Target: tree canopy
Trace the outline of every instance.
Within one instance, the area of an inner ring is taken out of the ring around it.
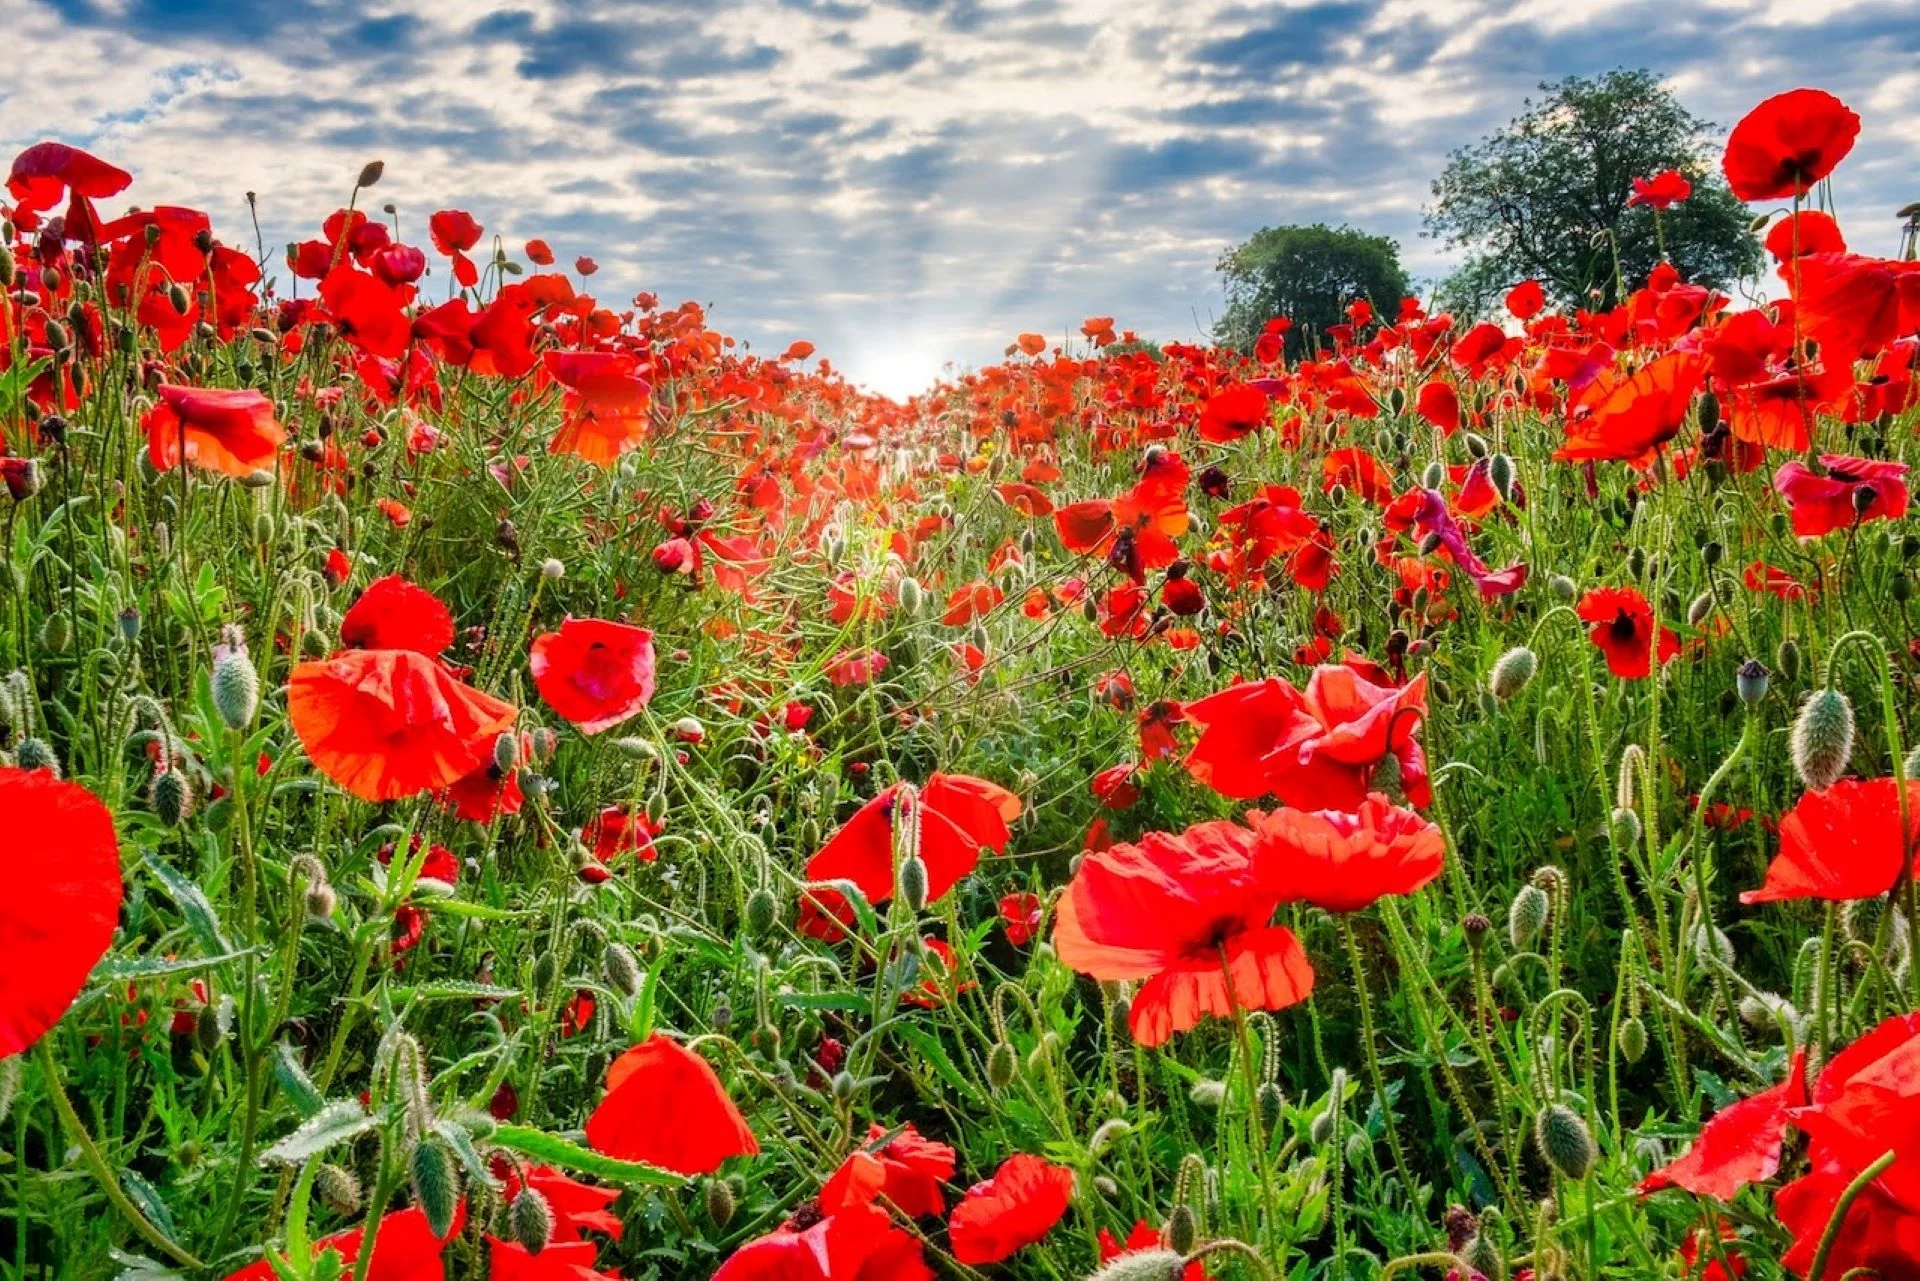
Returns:
[[[1244,349],[1250,348],[1270,318],[1286,315],[1294,322],[1285,339],[1287,355],[1297,357],[1316,348],[1330,325],[1345,322],[1348,304],[1361,299],[1371,302],[1380,313],[1390,316],[1411,287],[1395,240],[1345,227],[1318,225],[1264,227],[1220,259],[1218,267],[1226,297],[1226,310],[1214,328],[1217,340]]]
[[[1691,114],[1652,71],[1618,69],[1597,77],[1571,77],[1542,87],[1542,101],[1526,100],[1522,114],[1476,146],[1456,150],[1432,187],[1433,203],[1426,212],[1427,232],[1470,254],[1460,271],[1442,286],[1442,302],[1466,314],[1486,309],[1497,292],[1526,278],[1538,279],[1556,302],[1578,306],[1618,302],[1620,277],[1628,291],[1640,285],[1663,255],[1690,281],[1723,288],[1760,265],[1760,252],[1745,206],[1732,195],[1714,164],[1714,125]],[[1634,178],[1649,179],[1671,169],[1691,182],[1691,196],[1658,215],[1648,206],[1631,204]]]

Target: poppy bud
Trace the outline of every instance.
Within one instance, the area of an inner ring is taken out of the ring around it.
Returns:
[[[1575,1181],[1583,1180],[1592,1169],[1598,1158],[1598,1152],[1589,1128],[1577,1112],[1563,1104],[1555,1103],[1545,1108],[1536,1119],[1535,1138],[1541,1153],[1551,1167],[1564,1178]]]
[[[1830,687],[1813,692],[1803,704],[1791,733],[1791,752],[1795,769],[1807,789],[1818,791],[1830,786],[1845,771],[1853,746],[1854,720],[1850,702],[1843,693]]]
[[[1194,1081],[1189,1088],[1189,1099],[1195,1106],[1209,1110],[1214,1110],[1219,1108],[1225,1097],[1226,1088],[1223,1082],[1207,1079]]]
[[[632,996],[638,991],[641,981],[641,974],[637,959],[632,951],[621,943],[609,943],[602,953],[602,973],[609,987],[626,996]]]
[[[1082,601],[1081,611],[1085,620],[1091,624],[1099,621],[1099,608],[1097,603],[1091,595]]]
[[[1347,489],[1344,483],[1335,483],[1327,492],[1330,504],[1336,507],[1344,505],[1347,497]]]
[[[4,243],[0,243],[0,289],[11,289],[15,283],[16,275],[16,265],[14,257],[10,249]]]
[[[1506,1281],[1507,1269],[1498,1247],[1486,1233],[1477,1233],[1467,1244],[1460,1257],[1472,1274],[1494,1281]]]
[[[1621,1022],[1616,1035],[1616,1045],[1622,1055],[1630,1064],[1639,1062],[1647,1047],[1647,1030],[1642,1020],[1637,1016],[1630,1015]]]
[[[763,885],[753,891],[746,902],[746,921],[750,932],[756,936],[763,936],[771,930],[777,916],[778,903],[770,887]]]
[[[1903,771],[1906,778],[1910,780],[1920,777],[1920,743],[1910,750],[1903,763]]]
[[[518,767],[520,745],[518,735],[508,731],[497,736],[493,745],[492,756],[493,766],[503,777]]]
[[[1168,1216],[1162,1238],[1169,1248],[1181,1255],[1189,1254],[1198,1243],[1198,1220],[1192,1206],[1182,1201],[1173,1207]]]
[[[1129,1250],[1116,1256],[1088,1277],[1086,1281],[1173,1281],[1182,1275],[1188,1263],[1183,1254],[1173,1249],[1151,1247],[1143,1250]]]
[[[1613,810],[1610,819],[1612,833],[1617,844],[1622,847],[1633,847],[1640,843],[1643,833],[1643,825],[1637,812],[1631,808],[1618,807]]]
[[[210,1004],[199,1009],[194,1017],[193,1034],[196,1047],[203,1056],[210,1057],[218,1051],[226,1036],[228,1019],[223,1018],[217,1006]]]
[[[1470,949],[1477,954],[1484,949],[1486,938],[1492,927],[1492,921],[1484,914],[1476,912],[1465,917],[1462,923],[1465,939]]]
[[[409,1163],[414,1201],[424,1214],[432,1234],[442,1239],[450,1233],[459,1198],[458,1176],[444,1140],[430,1134],[415,1144]]]
[[[671,727],[676,738],[685,743],[697,745],[704,740],[706,733],[703,723],[696,717],[690,715],[678,718]]]
[[[179,282],[174,282],[168,288],[167,292],[169,301],[175,312],[182,316],[187,315],[193,305],[191,295],[185,286]]]
[[[707,1179],[704,1190],[705,1209],[709,1219],[717,1229],[724,1230],[730,1222],[735,1212],[735,1200],[731,1186],[726,1180],[717,1177]]]
[[[1309,1126],[1308,1140],[1316,1147],[1323,1146],[1331,1140],[1339,1109],[1336,1105],[1330,1104],[1314,1116]]]
[[[542,576],[551,581],[557,581],[565,576],[565,564],[556,558],[548,558],[542,562],[541,569]]]
[[[15,764],[22,770],[47,770],[57,778],[62,774],[61,763],[53,747],[42,738],[28,735],[21,740],[15,753]]]
[[[1741,702],[1750,707],[1756,705],[1765,698],[1769,687],[1769,673],[1766,667],[1756,659],[1749,658],[1736,670],[1736,690]]]
[[[331,1162],[325,1162],[317,1168],[313,1185],[315,1193],[326,1207],[342,1216],[352,1216],[360,1210],[363,1192],[359,1179],[351,1170]]]
[[[1488,690],[1497,701],[1505,702],[1521,692],[1537,672],[1537,659],[1531,650],[1524,646],[1517,646],[1504,653],[1496,662],[1489,679]]]
[[[1543,889],[1528,883],[1520,889],[1510,904],[1508,925],[1509,937],[1514,949],[1522,951],[1529,950],[1545,928],[1550,911],[1550,901]]]
[[[237,731],[244,730],[253,720],[257,712],[259,700],[259,679],[243,642],[217,645],[210,683],[211,698],[219,715],[228,728]]]
[[[1555,598],[1563,602],[1571,602],[1578,594],[1578,587],[1572,579],[1564,575],[1555,574],[1549,581],[1550,590]]]
[[[1779,644],[1776,650],[1776,666],[1785,681],[1791,683],[1797,678],[1800,668],[1800,651],[1796,642],[1790,638],[1785,638]]]
[[[1491,455],[1488,470],[1489,479],[1503,500],[1508,502],[1512,501],[1516,474],[1514,464],[1510,456],[1504,452]]]
[[[917,913],[925,907],[929,890],[928,869],[924,860],[914,854],[901,862],[898,874],[898,891],[902,899],[910,910]]]
[[[1257,1110],[1263,1127],[1270,1132],[1278,1125],[1285,1105],[1285,1096],[1279,1085],[1272,1081],[1265,1081],[1258,1086],[1255,1096]]]
[[[384,162],[380,160],[375,160],[365,164],[359,174],[356,185],[360,189],[370,188],[378,183],[384,172]]]
[[[550,1243],[555,1225],[555,1218],[551,1205],[543,1194],[533,1187],[523,1185],[509,1205],[509,1236],[531,1255],[537,1255]]]
[[[1446,468],[1442,462],[1435,460],[1426,467],[1422,476],[1422,487],[1429,490],[1439,490],[1446,480]]]
[[[337,894],[328,882],[320,882],[309,886],[305,895],[305,904],[307,915],[314,920],[329,920],[338,906]]]
[[[1018,1057],[1012,1045],[1003,1040],[997,1042],[991,1047],[987,1061],[986,1072],[989,1085],[996,1090],[1006,1090],[1015,1079],[1018,1069]]]
[[[637,760],[653,760],[659,758],[659,749],[649,740],[635,736],[624,736],[613,740],[613,746],[625,756]]]
[[[0,1060],[0,1123],[5,1121],[18,1094],[22,1078],[22,1057],[16,1054]]]
[[[1714,595],[1711,591],[1701,593],[1690,602],[1686,611],[1686,619],[1690,627],[1699,628],[1712,616],[1716,603]]]
[[[72,634],[69,616],[65,613],[56,612],[48,615],[41,626],[39,638],[41,647],[50,654],[63,654],[70,644]]]
[[[182,772],[175,769],[165,769],[155,775],[150,788],[150,801],[155,813],[168,828],[177,828],[190,816],[193,806],[193,795],[190,785]]]

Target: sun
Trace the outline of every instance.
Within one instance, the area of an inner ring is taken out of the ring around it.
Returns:
[[[903,400],[927,390],[942,376],[948,363],[931,342],[902,341],[888,336],[879,336],[871,345],[858,348],[842,368],[850,381],[871,391],[895,400]]]

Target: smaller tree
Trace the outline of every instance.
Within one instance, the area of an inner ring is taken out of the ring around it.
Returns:
[[[1294,322],[1284,341],[1287,357],[1295,359],[1320,347],[1329,326],[1347,321],[1346,308],[1356,300],[1368,300],[1379,314],[1391,317],[1411,287],[1395,240],[1346,227],[1316,225],[1265,227],[1219,259],[1218,268],[1226,298],[1225,312],[1214,328],[1216,340],[1244,351],[1251,348],[1269,319],[1284,315]]]

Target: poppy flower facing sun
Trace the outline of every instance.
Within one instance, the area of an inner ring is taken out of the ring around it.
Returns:
[[[549,706],[587,734],[594,735],[621,723],[644,709],[655,689],[655,655],[651,631],[612,621],[568,618],[557,632],[542,633],[533,642],[528,663],[536,687]]]
[[[1610,672],[1623,679],[1645,679],[1652,671],[1652,651],[1655,623],[1652,607],[1640,592],[1631,588],[1601,588],[1586,593],[1576,607],[1577,617],[1590,624],[1589,639],[1604,653]],[[1680,652],[1679,636],[1669,628],[1659,628],[1659,661],[1663,666]]]
[[[84,787],[58,779],[50,771],[0,768],[0,811],[7,825],[8,891],[0,901],[0,991],[0,1060],[26,1051],[59,1021],[112,941],[123,893],[118,843],[111,814],[103,803]]]
[[[1861,127],[1860,117],[1833,95],[1819,89],[1799,88],[1764,100],[1743,117],[1728,137],[1722,168],[1735,195],[1743,201],[1786,199],[1803,195],[1837,166],[1851,150]]]
[[[1256,836],[1230,821],[1201,822],[1180,834],[1149,832],[1136,844],[1122,843],[1086,856],[1058,902],[1053,945],[1062,964],[1099,980],[1145,980],[1130,1006],[1129,1027],[1135,1041],[1150,1048],[1210,1017],[1230,1017],[1236,1010],[1281,1009],[1305,999],[1313,989],[1314,973],[1299,940],[1288,929],[1268,923],[1284,892],[1267,863],[1256,859]]]
[[[254,390],[206,389],[162,384],[158,401],[141,422],[148,436],[150,461],[156,470],[165,471],[180,466],[183,460],[197,467],[239,479],[272,468],[287,434],[274,418],[272,402],[263,394]]]

